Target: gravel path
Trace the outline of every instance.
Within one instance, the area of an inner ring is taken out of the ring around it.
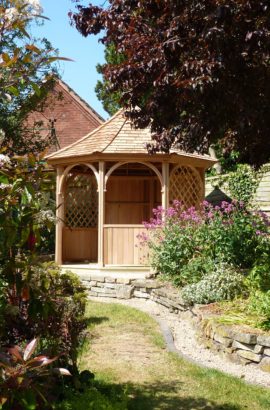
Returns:
[[[270,387],[270,374],[262,371],[253,365],[247,365],[235,364],[224,357],[205,348],[198,343],[196,336],[196,332],[192,324],[191,319],[188,313],[184,313],[181,315],[170,314],[167,309],[150,300],[139,299],[121,300],[117,300],[113,298],[94,298],[91,300],[112,303],[117,303],[136,308],[152,316],[160,325],[169,351],[173,351],[187,359],[199,365],[216,369],[243,379],[249,383],[261,385],[266,387]]]

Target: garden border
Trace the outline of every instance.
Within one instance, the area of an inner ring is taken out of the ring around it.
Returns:
[[[145,279],[128,279],[121,277],[112,277],[92,275],[81,275],[80,277],[87,290],[88,294],[91,298],[100,298],[130,299],[135,298],[148,300],[149,299],[163,306],[168,309],[170,313],[179,314],[189,311],[192,313],[193,323],[198,332],[199,340],[208,348],[224,355],[233,362],[247,365],[252,364],[264,371],[270,372],[270,334],[266,334],[259,330],[252,332],[246,329],[242,330],[236,330],[231,326],[219,324],[215,322],[213,315],[203,313],[199,306],[189,307],[182,300],[178,290],[173,287],[153,278]]]

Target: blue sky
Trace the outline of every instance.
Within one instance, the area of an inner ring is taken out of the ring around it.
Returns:
[[[104,49],[102,44],[98,42],[97,36],[92,36],[85,38],[78,33],[75,28],[70,26],[68,15],[69,10],[74,10],[74,3],[70,0],[41,0],[44,16],[48,17],[50,21],[45,20],[44,25],[33,28],[32,33],[38,37],[45,37],[51,42],[53,47],[58,49],[60,56],[71,58],[75,62],[60,62],[60,71],[63,80],[69,85],[84,99],[101,115],[105,118],[108,118],[108,114],[103,110],[102,105],[97,98],[94,90],[98,77],[96,70],[96,64],[104,62]],[[92,4],[99,5],[104,4],[104,0],[92,0]]]

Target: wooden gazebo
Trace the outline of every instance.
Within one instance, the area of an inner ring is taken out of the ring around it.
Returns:
[[[204,197],[204,171],[216,162],[212,157],[195,154],[189,154],[177,151],[166,154],[149,155],[145,147],[151,140],[150,129],[134,129],[121,110],[118,113],[87,136],[47,157],[48,162],[57,169],[57,213],[58,221],[56,227],[56,262],[62,265],[99,271],[112,270],[148,270],[147,250],[139,246],[137,237],[144,229],[142,222],[150,219],[153,208],[161,205],[166,209],[174,199],[181,200],[187,207],[197,205]]]

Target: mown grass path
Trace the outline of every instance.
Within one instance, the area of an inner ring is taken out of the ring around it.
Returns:
[[[253,410],[270,409],[270,390],[248,385],[238,379],[226,375],[214,370],[204,369],[193,365],[166,351],[160,330],[156,322],[149,316],[135,309],[115,304],[108,304],[97,302],[90,302],[87,313],[89,320],[90,342],[85,349],[81,361],[81,367],[93,371],[100,382],[108,385],[112,384],[120,386],[128,396],[128,410],[149,410],[153,409],[172,410],[237,410],[248,409]]]

